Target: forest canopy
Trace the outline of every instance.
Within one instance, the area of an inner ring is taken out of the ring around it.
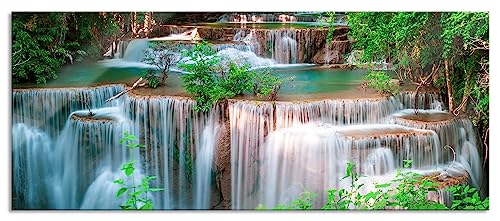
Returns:
[[[448,108],[455,116],[465,112],[482,133],[482,137],[486,143],[489,125],[489,14],[484,12],[390,12],[386,13],[374,12],[361,12],[359,13],[348,13],[348,18],[350,29],[349,37],[353,43],[353,51],[361,52],[360,60],[364,62],[384,61],[393,64],[395,71],[400,79],[417,85],[417,90],[429,86],[437,87],[448,100]]]

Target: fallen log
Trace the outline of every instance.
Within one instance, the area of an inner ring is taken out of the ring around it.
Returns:
[[[120,97],[124,94],[125,94],[134,89],[138,87],[141,87],[146,85],[146,82],[142,82],[143,80],[143,78],[141,77],[135,82],[131,88],[126,89],[122,91],[110,98],[105,101],[106,104],[108,102],[114,100]]]

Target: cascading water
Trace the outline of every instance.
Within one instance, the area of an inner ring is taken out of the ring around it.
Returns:
[[[270,66],[276,64],[275,60],[258,57],[254,52],[250,51],[241,51],[234,48],[228,48],[217,52],[218,56],[222,57],[238,64],[249,64],[250,66],[254,68],[259,67],[265,67]]]
[[[184,32],[179,34],[175,33],[171,33],[169,36],[156,38],[152,38],[151,40],[157,40],[164,41],[168,40],[173,41],[171,40],[178,41],[189,41],[202,40],[198,32],[198,29],[196,28],[193,29],[185,31]]]
[[[420,110],[406,109],[394,114],[391,120],[394,123],[407,126],[435,131],[438,135],[440,139],[440,146],[453,149],[456,156],[456,161],[466,168],[467,171],[470,175],[471,183],[475,186],[479,186],[482,176],[481,164],[479,155],[476,135],[470,120],[466,118],[456,118],[452,115],[446,112],[437,110]],[[448,157],[454,157],[451,152]]]
[[[401,109],[401,103],[396,99],[391,97],[387,99],[365,100],[327,100],[311,102],[296,103],[292,105],[286,102],[276,102],[276,128],[285,128],[294,125],[302,124],[312,121],[320,121],[325,123],[329,123],[341,125],[345,125],[365,123],[377,123],[381,121],[383,117]]]
[[[310,102],[277,102],[273,105],[257,102],[234,101],[230,107],[230,118],[232,142],[233,169],[232,180],[233,201],[232,209],[252,209],[261,203],[268,208],[281,203],[289,203],[305,190],[320,194],[316,206],[325,201],[325,191],[329,188],[340,188],[347,187],[338,180],[344,175],[346,162],[354,162],[359,173],[368,177],[361,179],[366,187],[365,192],[373,190],[375,181],[380,183],[390,181],[395,175],[396,168],[403,168],[403,161],[407,159],[413,160],[412,169],[424,175],[432,175],[439,174],[444,177],[469,177],[473,186],[478,186],[477,178],[481,173],[476,168],[479,156],[471,140],[476,140],[469,135],[474,133],[472,127],[465,129],[457,129],[445,131],[436,127],[420,126],[414,123],[401,123],[394,119],[399,114],[404,113],[409,106],[441,110],[442,104],[438,95],[434,93],[416,95],[404,92],[397,96],[385,99],[365,100],[326,100]],[[451,141],[451,143],[461,143],[465,151],[457,151],[456,161],[452,150],[442,145],[458,135],[460,141]],[[428,197],[449,204],[449,195],[443,191]],[[433,115],[443,111],[431,110],[415,110],[419,113],[429,112]],[[324,123],[336,125],[330,127]],[[405,125],[400,126],[393,123]]]
[[[391,150],[389,148],[385,147],[378,147],[370,152],[366,158],[366,162],[363,165],[363,170],[366,175],[372,175],[385,174],[391,172],[395,170],[395,166],[394,157]]]
[[[13,125],[12,132],[13,137],[16,137],[12,141],[13,185],[13,208],[28,208],[35,209],[54,208],[53,202],[47,199],[54,198],[56,193],[51,187],[51,178],[53,175],[51,172],[57,159],[55,159],[53,142],[48,134],[38,129],[22,123],[17,123]],[[25,184],[23,185],[15,185],[17,184]]]
[[[29,116],[36,110],[51,110],[55,107],[22,105],[17,99],[27,99],[33,97],[33,90],[19,91],[14,97],[14,107],[24,111],[19,111],[18,119],[14,125],[13,136],[22,138],[13,142],[13,162],[17,170],[13,179],[16,184],[13,190],[15,208],[34,209],[38,208],[67,209],[118,209],[120,204],[124,202],[125,198],[116,199],[115,195],[118,185],[112,182],[118,178],[123,178],[123,172],[119,170],[123,163],[129,160],[129,150],[118,142],[125,131],[138,135],[139,141],[145,144],[145,149],[135,150],[134,157],[137,161],[134,176],[135,183],[139,183],[144,174],[156,176],[158,179],[154,186],[164,187],[166,191],[160,192],[161,196],[156,193],[153,199],[157,208],[210,208],[210,200],[212,180],[212,164],[220,118],[223,114],[221,108],[215,108],[208,115],[194,112],[194,101],[184,98],[176,99],[143,99],[125,96],[112,102],[118,106],[96,109],[75,111],[66,117],[66,126],[60,132],[52,128],[63,121],[61,115],[58,119],[50,128],[46,121],[54,121],[50,116],[38,120],[40,129],[29,126],[22,122],[31,123]],[[40,90],[48,94],[55,94],[68,99],[61,99],[60,106],[67,106],[64,110],[54,110],[53,112],[62,115],[81,104],[77,103],[73,104],[73,100],[80,92],[91,98],[92,107],[103,105],[103,101],[112,96],[115,92],[102,96],[101,88],[93,88],[88,90],[60,89]],[[51,99],[38,92],[39,99]],[[45,131],[54,131],[53,139]],[[190,187],[191,182],[197,183],[194,188]]]
[[[15,191],[17,197],[22,198],[25,203],[41,202],[43,206],[30,204],[26,205],[15,205],[21,208],[46,208],[69,209],[78,209],[86,195],[87,186],[91,184],[98,175],[101,168],[110,168],[117,170],[126,157],[126,148],[117,144],[124,130],[130,130],[129,124],[120,115],[119,109],[115,107],[110,107],[99,109],[91,109],[95,115],[90,118],[82,117],[88,115],[88,110],[71,113],[61,134],[52,142],[51,138],[40,129],[29,127],[22,123],[14,124],[13,136],[22,136],[22,139],[13,143],[14,165],[36,163],[40,165],[31,165],[25,168],[21,167],[27,173],[19,172],[20,177],[13,179],[18,184],[26,184],[24,192]],[[38,199],[31,199],[35,194]],[[38,170],[34,174],[32,170]],[[20,187],[16,185],[15,189]]]
[[[129,151],[125,144],[120,144],[120,139],[124,136],[123,133],[127,131],[131,134],[135,134],[132,124],[125,116],[120,107],[110,107],[93,110],[95,115],[89,118],[88,111],[77,111],[72,114],[66,128],[61,135],[57,146],[61,148],[58,152],[64,152],[63,187],[65,194],[74,190],[76,194],[84,194],[76,197],[77,203],[71,205],[71,208],[78,206],[83,209],[95,209],[99,208],[110,209],[116,208],[116,201],[114,192],[104,192],[100,187],[107,189],[116,188],[117,184],[111,185],[108,183],[118,178],[124,178],[123,172],[119,170],[123,164],[129,160],[139,160],[139,155],[138,150]],[[139,168],[134,174],[136,184],[141,176],[141,169]],[[73,151],[68,151],[63,147],[78,147]],[[63,198],[62,202],[74,202]],[[79,174],[79,176],[74,176],[74,174]],[[124,198],[120,199],[124,202]]]
[[[401,103],[402,103],[404,108],[413,109],[425,109],[440,110],[444,110],[444,106],[442,102],[438,93],[434,92],[419,93],[409,92],[402,92],[397,96]]]
[[[23,137],[23,139],[13,142],[13,165],[22,165],[37,162],[43,165],[24,167],[20,167],[27,172],[19,171],[21,181],[14,177],[15,183],[26,184],[26,191],[17,192],[16,197],[23,198],[22,203],[14,205],[20,208],[78,208],[77,201],[81,199],[74,196],[63,198],[65,191],[72,188],[70,183],[63,184],[64,172],[56,169],[74,170],[66,173],[66,177],[78,177],[75,167],[67,167],[60,159],[67,159],[69,164],[77,162],[62,157],[70,157],[65,154],[71,151],[75,154],[83,141],[85,133],[81,132],[82,138],[75,138],[75,120],[67,117],[74,111],[88,107],[94,111],[97,107],[117,105],[122,99],[116,100],[105,104],[104,101],[125,88],[121,85],[111,85],[91,88],[40,89],[36,90],[19,89],[13,91],[13,137]],[[73,148],[66,149],[70,143],[65,143],[69,139],[75,142]],[[30,199],[33,195],[37,195],[37,200]],[[34,176],[31,171],[39,170]],[[87,132],[95,134],[96,129]],[[82,173],[83,176],[91,175]]]
[[[196,170],[195,179],[194,184],[195,182],[195,203],[194,208],[199,209],[210,209],[210,194],[206,193],[209,193],[211,188],[212,172],[212,166],[214,159],[217,141],[219,137],[219,132],[220,128],[218,120],[219,116],[217,111],[214,112],[216,113],[211,115],[206,126],[202,133],[201,145],[198,145],[196,151],[197,154],[195,164]]]
[[[215,132],[221,110],[217,108],[211,111],[209,115],[194,111],[195,100],[183,98],[160,97],[156,98],[148,97],[130,96],[125,101],[125,111],[130,113],[136,129],[144,140],[145,148],[141,154],[145,163],[145,174],[158,176],[160,180],[155,184],[166,188],[162,193],[162,197],[158,201],[159,208],[170,209],[186,209],[196,207],[208,208],[207,201],[210,195],[207,182],[210,178],[204,177],[197,180],[197,173],[201,173],[200,176],[211,176],[210,172],[202,166],[208,164],[203,159],[213,159],[214,140],[209,140],[207,136],[216,136],[208,133]],[[193,180],[200,185],[199,190],[192,186]],[[192,195],[198,191],[204,191],[202,195]]]
[[[270,46],[270,47],[266,49],[270,51],[273,59],[280,63],[288,64],[293,63],[297,63],[298,51],[297,47],[296,34],[296,30],[290,29],[292,30],[271,30],[267,31],[266,36],[266,44]]]
[[[382,175],[392,171],[397,167],[402,167],[401,163],[403,159],[414,159],[414,169],[434,168],[441,163],[439,157],[441,150],[438,146],[438,139],[436,134],[432,131],[421,130],[394,125],[362,125],[342,127],[334,127],[327,125],[306,124],[301,126],[283,129],[273,132],[267,140],[259,176],[259,180],[265,181],[260,183],[259,196],[259,201],[270,206],[289,203],[301,193],[307,191],[319,193],[318,201],[324,204],[326,197],[323,193],[326,189],[339,188],[348,188],[349,182],[339,181],[344,175],[347,162],[354,162],[360,175]],[[382,155],[377,153],[382,150]],[[380,164],[372,164],[376,161]]]
[[[138,62],[142,61],[144,57],[144,53],[148,46],[148,40],[146,39],[132,39],[128,44],[125,51],[123,56],[123,60],[128,61]]]
[[[13,124],[22,123],[41,129],[49,134],[53,138],[60,133],[63,128],[70,113],[74,111],[87,108],[86,102],[90,108],[94,108],[108,106],[115,106],[119,103],[121,98],[108,103],[103,102],[108,98],[124,89],[124,85],[109,85],[90,88],[37,89],[14,89],[12,96],[12,118]]]
[[[115,53],[113,58],[115,59],[122,58],[123,58],[125,51],[128,45],[129,41],[119,41],[117,47],[116,53]]]
[[[126,130],[136,135],[145,147],[133,153],[136,164],[133,181],[137,184],[146,174],[158,177],[152,184],[165,190],[152,195],[156,209],[200,209],[217,208],[215,196],[231,188],[231,199],[218,200],[230,202],[233,209],[253,209],[261,202],[268,208],[280,203],[288,203],[304,190],[321,194],[330,188],[346,187],[348,180],[340,181],[348,161],[354,162],[359,173],[365,175],[366,191],[370,190],[372,181],[388,181],[401,167],[405,159],[413,159],[413,170],[423,174],[438,174],[449,177],[462,176],[475,186],[481,185],[481,166],[475,132],[469,119],[443,116],[444,106],[438,93],[430,92],[419,93],[403,92],[394,97],[375,99],[345,99],[298,102],[265,102],[238,100],[230,100],[227,105],[217,105],[207,113],[195,112],[195,100],[179,97],[127,95],[108,103],[103,102],[124,89],[122,84],[89,88],[43,89],[15,89],[13,93],[13,208],[28,209],[119,209],[125,198],[116,199],[115,195],[119,186],[112,181],[123,176],[120,166],[131,158],[129,150],[118,142]],[[207,31],[181,27],[171,29],[171,35],[164,38],[121,41],[116,58],[101,63],[110,65],[152,68],[141,61],[149,41],[174,40],[181,43],[181,50],[191,48],[200,35],[211,35],[215,41],[214,49],[224,60],[250,64],[252,68],[266,67],[308,61],[313,58],[313,50],[322,50],[318,39],[325,30],[285,29],[250,29]],[[226,162],[217,162],[222,139],[231,147],[231,159]],[[326,54],[319,56],[328,61],[332,58],[329,50],[339,50],[326,43]],[[440,201],[446,201],[446,191],[437,195]],[[224,172],[218,166],[223,164],[231,164]],[[224,181],[232,184],[225,190],[221,190]],[[219,177],[224,173],[231,173],[230,179]],[[321,195],[318,200],[324,202],[325,196]],[[355,62],[354,52],[349,61]],[[90,117],[88,107],[95,115]]]
[[[273,124],[273,104],[266,102],[260,103],[256,102],[238,101],[229,102],[230,129],[231,133],[231,179],[232,209],[249,208],[247,197],[256,189],[258,182],[257,178],[258,166],[258,160],[261,159],[261,152],[260,148],[264,143],[266,135],[272,130]]]

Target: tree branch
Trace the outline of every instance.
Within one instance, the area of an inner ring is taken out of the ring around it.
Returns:
[[[141,77],[135,82],[131,88],[124,90],[120,92],[114,96],[106,100],[105,103],[109,102],[110,101],[114,100],[120,97],[124,94],[127,93],[132,90],[138,87],[141,87],[146,85],[146,82],[142,82],[143,80],[143,78]]]
[[[27,62],[31,59],[31,55],[27,60],[21,62],[17,62],[17,63],[12,65],[12,68],[16,67],[23,64]]]

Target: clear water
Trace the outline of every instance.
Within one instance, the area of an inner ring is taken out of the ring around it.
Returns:
[[[292,65],[275,65],[271,66],[272,71],[278,76],[284,78],[290,77],[293,79],[281,87],[279,94],[283,96],[292,95],[296,96],[308,94],[318,94],[331,93],[351,90],[356,88],[362,80],[367,70],[359,69],[330,69],[315,65],[305,64],[294,64]],[[114,83],[124,83],[130,85],[141,76],[141,73],[148,67],[146,64],[138,62],[112,61],[121,59],[113,59],[103,62],[84,64],[69,65],[62,68],[57,79],[50,81],[46,84],[37,85],[29,84],[14,85],[13,88],[46,87],[50,88],[69,87],[78,87],[93,86]],[[187,95],[182,86],[181,72],[172,71],[166,83],[166,89],[157,89],[148,91],[154,94],[179,95]]]
[[[335,69],[312,67],[307,68],[293,67],[287,68],[278,68],[274,70],[277,75],[281,77],[293,77],[293,80],[281,88],[280,93],[287,94],[321,93],[329,92],[333,92],[352,89],[358,86],[366,73],[366,70],[362,69]]]
[[[213,23],[198,23],[197,26],[213,27],[230,28],[240,28],[240,27],[260,29],[281,29],[314,28],[322,28],[327,27],[327,24],[323,22],[257,22],[238,23],[236,22],[215,22]]]

